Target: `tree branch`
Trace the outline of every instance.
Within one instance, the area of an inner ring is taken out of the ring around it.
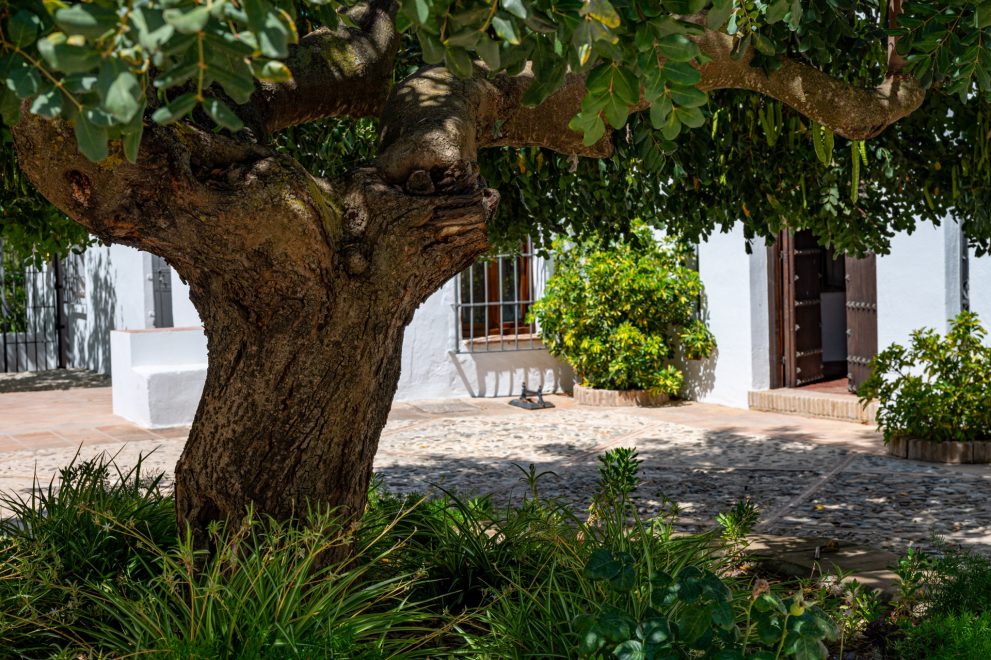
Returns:
[[[734,43],[734,37],[707,29],[704,35],[692,38],[712,61],[701,68],[702,80],[698,86],[701,90],[738,89],[749,90],[777,99],[818,123],[827,126],[840,135],[852,140],[868,139],[881,133],[884,129],[918,109],[925,98],[925,91],[913,77],[899,75],[900,69],[890,67],[894,61],[889,54],[889,71],[884,81],[876,88],[864,89],[830,76],[811,66],[785,58],[780,68],[769,73],[750,65],[755,52],[751,47],[736,61],[730,56]]]
[[[262,127],[269,133],[294,125],[329,116],[347,116],[351,117],[378,116],[388,96],[399,39],[393,20],[398,6],[394,0],[371,0],[348,12],[357,27],[348,27],[341,23],[336,30],[321,28],[303,37],[286,62],[293,75],[291,82],[276,84],[262,83],[249,102],[249,110],[256,114]]]

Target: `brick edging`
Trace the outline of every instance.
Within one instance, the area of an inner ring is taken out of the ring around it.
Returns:
[[[887,454],[897,457],[928,462],[954,464],[984,464],[991,463],[991,441],[938,442],[906,436],[897,436],[887,441]]]
[[[600,407],[652,407],[665,405],[671,400],[667,394],[653,394],[640,390],[608,390],[586,387],[575,383],[573,394],[575,404]]]

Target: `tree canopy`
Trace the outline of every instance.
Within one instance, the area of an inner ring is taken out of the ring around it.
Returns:
[[[374,158],[377,122],[389,85],[416,71],[420,63],[441,64],[464,79],[508,74],[528,81],[518,101],[529,108],[576,87],[566,106],[544,108],[564,113],[553,142],[544,136],[523,148],[515,127],[492,121],[490,143],[510,145],[478,156],[487,182],[502,191],[501,209],[489,232],[506,243],[530,233],[545,245],[553,233],[624,232],[635,215],[693,241],[743,220],[747,238],[771,237],[783,227],[808,228],[840,250],[884,252],[891,233],[952,214],[961,221],[970,240],[984,251],[991,240],[988,154],[991,2],[866,2],[831,0],[484,1],[406,0],[388,13],[404,40],[374,24],[365,5],[331,2],[101,0],[87,3],[3,0],[0,108],[7,124],[15,122],[22,103],[31,114],[70,120],[81,151],[93,160],[123,156],[134,161],[141,136],[150,124],[188,121],[262,141],[270,138],[318,175],[336,176],[350,164]],[[63,217],[22,189],[5,148],[4,214],[31,221],[4,224],[1,233],[20,242],[72,243],[82,238]],[[347,117],[306,124],[318,116]]]

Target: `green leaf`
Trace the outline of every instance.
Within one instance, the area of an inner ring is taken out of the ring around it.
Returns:
[[[675,105],[688,108],[693,108],[705,105],[708,99],[706,93],[694,87],[671,86],[670,91],[671,99]]]
[[[694,14],[702,10],[707,5],[707,0],[662,0],[663,7],[672,13],[682,15],[689,15]]]
[[[487,35],[483,35],[476,46],[476,50],[488,67],[493,70],[499,69],[501,61],[499,44],[491,39]]]
[[[75,116],[74,132],[79,152],[91,161],[96,162],[104,160],[108,154],[108,133],[105,127],[95,125],[86,116],[86,112]]]
[[[668,140],[673,140],[680,134],[682,125],[677,113],[671,112],[668,116],[667,122],[661,128],[661,132],[664,138]]]
[[[713,4],[706,16],[706,26],[712,30],[720,30],[726,23],[730,16],[735,10],[734,0],[714,0]]]
[[[30,109],[31,113],[36,114],[47,119],[53,119],[59,116],[62,110],[62,93],[57,89],[53,88],[45,92],[36,96],[32,102]],[[9,93],[9,90],[3,90],[4,93]]]
[[[208,98],[203,103],[204,109],[213,121],[222,127],[234,132],[241,130],[243,127],[243,122],[225,103],[218,99],[214,98]]]
[[[251,67],[253,75],[260,81],[271,83],[284,83],[292,80],[292,75],[291,71],[284,63],[277,60],[252,60]]]
[[[417,36],[420,43],[423,54],[424,61],[428,64],[437,64],[444,60],[445,54],[445,49],[436,36],[421,30],[417,32]]]
[[[499,38],[511,44],[516,45],[520,45],[520,39],[512,20],[496,15],[492,20],[492,26]]]
[[[803,14],[803,10],[801,0],[792,0],[789,20],[789,24],[792,30],[797,30],[800,25]]]
[[[156,123],[164,125],[172,123],[182,118],[195,108],[197,101],[195,93],[189,92],[178,97],[166,105],[158,109],[153,113],[152,118]]]
[[[620,17],[613,5],[607,0],[584,0],[583,6],[580,11],[580,15],[589,17],[606,27],[612,29],[617,29],[620,25]]]
[[[272,58],[284,58],[288,56],[288,48],[292,35],[289,28],[283,21],[281,16],[273,10],[273,11],[265,16],[261,30],[256,35],[260,49],[263,55]]]
[[[109,60],[104,63],[101,69],[98,91],[102,100],[102,108],[117,120],[117,123],[125,124],[131,121],[135,114],[144,103],[144,96],[143,89],[137,77],[119,60]]]
[[[54,15],[54,20],[57,26],[66,33],[72,35],[81,35],[90,40],[95,40],[117,27],[119,22],[118,14],[114,11],[95,4],[85,4],[81,3],[57,10]]]
[[[459,48],[446,48],[444,58],[445,66],[458,77],[463,78],[471,78],[474,69],[472,61],[466,50]]]
[[[650,120],[653,127],[659,130],[663,128],[668,121],[672,110],[672,104],[669,97],[665,96],[653,102],[650,108]]]
[[[34,13],[21,9],[14,14],[9,20],[6,25],[7,38],[17,46],[22,47],[26,47],[32,44],[43,27],[42,19]]]
[[[89,72],[99,66],[101,59],[100,52],[88,45],[76,45],[67,43],[67,37],[61,33],[55,33],[38,40],[37,45],[39,53],[48,65],[57,70],[68,74]]]
[[[765,19],[768,24],[774,24],[781,21],[789,11],[790,7],[790,0],[772,0],[767,6],[765,14]]]
[[[147,51],[152,53],[157,51],[172,38],[175,32],[175,28],[164,20],[163,11],[141,6],[134,8],[130,15],[129,20],[136,31],[140,45]]]
[[[608,580],[618,575],[622,567],[621,563],[616,560],[611,551],[605,548],[599,548],[592,552],[585,566],[584,571],[585,575],[590,578],[596,580]]]
[[[647,656],[642,643],[636,640],[628,640],[614,648],[613,654],[621,660],[646,660]]]
[[[6,81],[7,87],[21,98],[25,98],[35,95],[41,90],[42,84],[42,80],[40,75],[36,69],[20,60],[18,63],[11,67],[6,77]]]
[[[682,34],[670,34],[658,40],[657,45],[657,49],[666,61],[677,62],[687,62],[691,61],[697,57],[699,53],[698,46]]]
[[[526,19],[528,12],[522,0],[500,0],[500,6],[509,13],[521,19]]]
[[[122,144],[125,157],[130,163],[136,163],[144,128],[144,113],[145,107],[143,103],[138,112],[122,133]]]
[[[219,66],[213,62],[209,64],[206,71],[210,78],[218,82],[231,99],[240,104],[247,103],[255,89],[250,67],[242,61],[236,63],[230,62],[228,66]]]
[[[177,31],[182,34],[195,34],[203,30],[210,18],[209,8],[205,5],[198,5],[185,9],[166,9],[163,13],[163,19]]]
[[[701,75],[698,69],[687,63],[683,63],[669,62],[664,65],[662,72],[663,75],[672,85],[693,86],[701,81]]]
[[[467,28],[457,32],[446,39],[445,45],[449,47],[457,47],[471,49],[475,47],[482,37],[484,35],[476,29],[472,28]]]
[[[705,117],[701,110],[697,107],[676,107],[672,114],[676,115],[681,123],[691,128],[700,128],[705,122]]]
[[[164,72],[155,79],[154,86],[160,89],[166,89],[183,83],[197,75],[200,69],[198,62],[175,67]]]
[[[753,43],[755,48],[761,53],[768,56],[772,56],[776,54],[776,49],[773,43],[768,38],[763,35],[758,33],[753,33]]]

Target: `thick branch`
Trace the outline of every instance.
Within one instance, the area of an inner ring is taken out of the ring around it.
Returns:
[[[830,76],[810,66],[783,58],[781,67],[774,72],[766,73],[750,64],[755,52],[751,48],[735,61],[730,55],[735,40],[729,35],[708,30],[694,40],[713,61],[701,68],[702,80],[698,87],[706,91],[722,89],[745,89],[775,98],[815,121],[832,129],[841,136],[854,140],[871,138],[881,133],[884,129],[918,109],[924,100],[925,92],[913,77],[890,75],[875,89],[864,89]]]
[[[360,117],[378,116],[388,95],[399,38],[393,23],[397,5],[393,0],[372,0],[349,12],[356,27],[339,26],[335,30],[321,28],[303,37],[286,63],[294,75],[290,82],[278,84],[262,84],[250,101],[264,129],[270,132],[323,117],[338,116]]]

